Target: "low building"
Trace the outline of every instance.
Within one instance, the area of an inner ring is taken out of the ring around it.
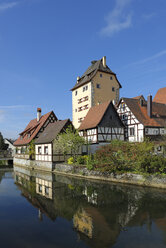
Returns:
[[[121,98],[121,99],[118,105],[118,109],[117,110],[120,117],[125,126],[125,140],[127,140],[133,142],[143,142],[146,137],[150,139],[155,141],[162,140],[166,131],[165,126],[166,128],[166,104],[159,103],[152,101],[152,96],[150,95],[146,101],[144,97],[142,96],[137,97],[133,98]]]
[[[79,134],[85,138],[90,144],[91,151],[92,153],[101,145],[105,145],[106,143],[110,143],[111,140],[124,140],[124,125],[118,115],[116,109],[111,101],[107,101],[102,104],[97,105],[91,108],[88,112],[86,116],[79,129]]]
[[[68,119],[64,120],[59,120],[53,123],[49,123],[42,134],[35,140],[35,160],[37,161],[47,162],[51,162],[52,164],[55,162],[64,161],[64,155],[62,154],[57,153],[57,150],[54,144],[54,140],[56,139],[59,134],[65,132],[65,131],[68,127],[72,125],[72,122]],[[71,156],[71,154],[68,155]]]
[[[12,156],[14,156],[15,152],[15,148],[14,144],[15,140],[13,140],[5,138],[4,141],[5,144],[9,146],[8,147],[7,149],[10,153],[11,151]]]
[[[30,121],[28,125],[26,127],[24,131],[19,134],[19,138],[14,142],[14,146],[16,147],[15,159],[31,159],[33,158],[29,156],[29,146],[31,142],[40,136],[40,135],[45,129],[49,123],[53,123],[58,120],[57,119],[57,118],[53,111],[50,112],[42,116],[41,114],[41,110],[39,107],[37,110],[37,118]]]

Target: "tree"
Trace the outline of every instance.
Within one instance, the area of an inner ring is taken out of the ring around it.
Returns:
[[[35,147],[34,140],[32,140],[29,144],[28,149],[27,147],[27,151],[29,154],[30,159],[33,160],[35,159]]]
[[[57,139],[54,140],[54,147],[56,151],[57,152],[61,152],[65,157],[68,153],[69,154],[73,155],[74,159],[76,159],[76,157],[79,153],[81,146],[85,144],[85,142],[84,138],[80,136],[77,130],[74,130],[72,126],[69,126],[65,131],[65,132],[58,135]]]
[[[2,135],[0,131],[0,150],[7,150],[8,146],[8,145],[4,143],[4,140]]]

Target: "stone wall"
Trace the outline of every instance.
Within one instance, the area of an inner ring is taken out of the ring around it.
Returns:
[[[51,162],[37,161],[33,160],[29,160],[17,158],[14,157],[14,161],[13,164],[16,165],[25,167],[31,169],[41,170],[48,171],[52,171],[53,165],[53,163]]]
[[[85,167],[84,166],[80,166],[61,164],[56,164],[55,167],[54,172],[79,177],[96,180],[107,181],[122,183],[137,185],[144,186],[162,188],[166,189],[166,176],[160,175],[144,175],[129,173],[118,174],[106,172],[97,171],[89,170]]]

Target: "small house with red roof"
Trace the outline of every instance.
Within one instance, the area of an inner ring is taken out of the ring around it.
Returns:
[[[91,107],[81,125],[79,129],[79,134],[85,138],[91,145],[91,152],[94,152],[97,148],[98,146],[103,145],[104,145],[112,140],[116,139],[120,140],[124,140],[124,125],[121,120],[118,114],[117,113],[116,109],[112,102],[113,101],[108,101],[101,104]]]
[[[142,95],[137,97],[131,98],[121,98],[120,102],[119,102],[117,111],[121,119],[125,126],[125,140],[127,140],[133,142],[141,142],[147,137],[154,141],[161,140],[162,140],[164,134],[166,134],[166,104],[161,103],[153,101],[152,100],[152,95],[148,96],[147,101],[145,99]]]
[[[16,158],[30,159],[28,150],[29,148],[30,143],[34,140],[37,139],[47,126],[49,123],[53,123],[58,120],[57,119],[57,118],[53,111],[50,112],[44,115],[41,115],[41,110],[39,107],[37,110],[37,118],[31,120],[24,130],[19,134],[19,138],[14,142],[14,146],[16,147],[15,161],[16,163]]]

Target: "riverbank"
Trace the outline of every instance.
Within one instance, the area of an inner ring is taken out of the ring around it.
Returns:
[[[64,164],[56,164],[54,169],[53,172],[69,176],[80,177],[80,178],[91,179],[96,180],[113,182],[118,183],[122,183],[136,185],[148,187],[152,187],[166,189],[166,175],[161,175],[143,174],[145,175],[130,173],[117,173],[103,172],[99,171],[89,170],[84,166],[80,166]]]

